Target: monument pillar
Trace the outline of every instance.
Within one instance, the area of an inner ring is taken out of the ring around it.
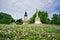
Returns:
[[[36,13],[35,24],[42,24],[40,18],[38,16],[38,9],[36,9]]]
[[[28,24],[28,19],[27,12],[25,12],[24,19],[24,23],[22,24]]]

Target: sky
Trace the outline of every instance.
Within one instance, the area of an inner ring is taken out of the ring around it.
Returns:
[[[52,14],[56,13],[59,14],[60,12],[60,0],[0,0],[0,12],[4,12],[9,14],[12,15],[13,18],[16,19],[24,18],[25,10],[27,12],[28,16],[28,18],[32,17],[32,15],[36,12],[36,8],[39,10],[43,11],[47,11],[50,19],[51,17],[52,19]]]

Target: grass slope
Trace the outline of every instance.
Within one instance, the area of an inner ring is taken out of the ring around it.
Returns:
[[[54,40],[52,39],[56,40],[60,40],[60,29],[59,31],[60,27],[60,26],[56,25],[51,25],[47,24],[37,25],[32,24],[26,25],[22,25],[10,24],[0,24],[0,40]]]

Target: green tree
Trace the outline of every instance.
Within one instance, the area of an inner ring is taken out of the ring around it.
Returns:
[[[22,17],[20,20],[19,18],[16,22],[16,24],[21,24],[19,25],[23,24],[23,22]]]
[[[39,18],[40,18],[42,23],[49,23],[50,19],[48,17],[48,13],[43,11],[39,11],[38,14]],[[35,22],[36,12],[30,19],[29,23],[34,23]]]
[[[12,23],[15,22],[14,18],[13,20],[12,18]]]
[[[36,13],[30,18],[29,23],[32,24],[35,22]]]
[[[40,18],[42,23],[49,23],[50,19],[48,17],[48,13],[43,11],[39,11],[38,13],[39,17]]]
[[[55,24],[59,24],[59,16],[57,14],[53,14],[52,20],[51,23]]]
[[[7,24],[12,23],[13,18],[12,17],[11,15],[1,12],[0,13],[0,24]]]
[[[59,13],[59,17],[60,19],[60,15]]]
[[[58,18],[59,23],[57,24],[60,24],[60,14],[58,15],[59,19]]]

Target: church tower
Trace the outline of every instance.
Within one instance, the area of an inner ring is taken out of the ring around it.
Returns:
[[[25,12],[24,17],[24,24],[28,24],[28,19],[27,12]]]
[[[36,9],[36,13],[35,24],[42,24],[40,18],[38,16],[38,9]]]

